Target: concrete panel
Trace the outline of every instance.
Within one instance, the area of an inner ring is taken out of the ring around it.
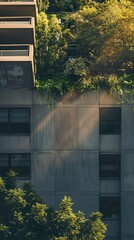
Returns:
[[[120,180],[112,179],[114,180],[105,179],[107,180],[100,180],[100,192],[101,194],[105,193],[108,194],[115,193],[119,193],[120,191]]]
[[[108,153],[106,152],[111,153],[119,153],[120,151],[120,135],[100,135],[100,152],[101,152],[104,153],[102,152]]]
[[[99,149],[99,109],[97,108],[79,108],[79,116],[78,121],[79,119],[78,125],[79,133],[78,138],[79,136],[79,149],[90,149],[92,150]]]
[[[87,191],[94,191],[94,192],[99,190],[99,165],[98,154],[80,153],[81,152],[76,153],[66,152],[58,153],[55,155],[56,163],[56,191],[76,191],[80,192]]]
[[[31,183],[31,181],[29,180],[17,180],[16,185],[17,183],[17,188],[22,188],[25,183]]]
[[[56,108],[55,111],[55,118],[54,135],[54,139],[55,149],[59,150],[66,149],[77,149],[78,147],[78,109],[74,108]]]
[[[124,237],[127,233],[129,236],[134,235],[134,225],[133,221],[134,213],[134,194],[128,194],[127,192],[125,196],[125,192],[123,195],[122,193],[121,204],[121,217],[122,215],[121,222],[121,231],[123,236],[124,234]]]
[[[80,105],[98,105],[99,103],[99,92],[87,92],[83,93],[75,92],[70,92],[66,94],[61,98],[59,99],[58,103],[59,107],[61,105],[72,105],[70,106],[75,105],[73,106]]]
[[[127,237],[121,237],[121,240],[134,240],[134,235],[127,235]],[[113,240],[113,239],[112,238],[112,240]],[[118,239],[117,238],[117,240],[118,240]],[[119,240],[120,240],[120,239],[119,238]]]
[[[18,151],[21,150],[30,151],[30,137],[28,136],[0,136],[0,151],[4,152],[5,151],[10,151],[14,150]]]
[[[100,91],[100,105],[117,105],[117,104],[114,100],[113,98],[108,91]]]
[[[134,150],[134,146],[133,142],[134,138],[134,112],[132,106],[123,106],[122,109],[122,137],[121,135],[122,142],[121,140],[122,144],[122,150],[127,150],[125,151]]]
[[[109,240],[109,236],[112,240],[115,238],[119,239],[120,237],[120,220],[104,220],[103,218],[104,223],[107,225],[106,240],[108,238]]]
[[[122,159],[121,168],[121,185],[122,191],[133,191],[134,193],[134,152],[133,154],[129,153],[127,154],[122,154],[122,158],[120,159]]]
[[[12,105],[16,105],[16,106],[21,104],[22,105],[31,105],[32,103],[32,91],[27,89],[1,89],[0,92],[0,105],[8,105],[8,106]]]
[[[34,142],[34,149],[38,149],[42,150],[45,149],[43,150],[49,149],[47,150],[53,149],[53,142],[54,126],[53,122],[54,118],[54,114],[53,109],[46,107],[37,107],[33,108],[33,125],[32,138]]]
[[[49,95],[47,92],[40,93],[36,90],[34,91],[33,92],[33,104],[36,105],[50,105],[54,104],[54,97]]]
[[[42,191],[44,192],[38,191],[37,192],[45,204],[46,204],[51,207],[55,207],[54,208],[56,207],[55,202],[55,192],[51,193],[51,194],[47,192]]]
[[[36,153],[34,154],[33,165],[33,183],[35,190],[43,192],[48,191],[54,191],[55,189],[55,171],[54,156],[52,153],[48,153],[40,154]]]
[[[58,209],[59,204],[64,196],[72,197],[71,198],[74,204],[73,206],[73,210],[76,212],[81,211],[85,213],[86,217],[89,217],[89,213],[90,214],[93,212],[95,212],[99,210],[99,196],[94,194],[77,194],[73,193],[75,194],[68,192],[69,193],[64,192],[62,193],[56,193],[56,206]]]
[[[117,237],[118,238],[115,237],[106,237],[105,240],[121,240],[123,238]],[[128,239],[127,238],[127,240],[128,240]]]

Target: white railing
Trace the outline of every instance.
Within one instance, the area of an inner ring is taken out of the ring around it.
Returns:
[[[5,50],[0,50],[0,57],[3,56],[28,56],[29,54],[28,48],[27,50],[13,50],[15,49],[11,50],[9,50],[3,49]]]

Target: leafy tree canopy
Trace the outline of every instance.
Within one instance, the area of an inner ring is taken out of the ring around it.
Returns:
[[[81,91],[93,89],[101,89],[106,87],[110,89],[111,93],[116,92],[118,96],[124,96],[124,93],[130,94],[128,90],[131,86],[131,95],[134,91],[133,89],[134,51],[134,19],[133,15],[134,9],[134,3],[130,0],[113,0],[101,1],[85,0],[83,1],[79,0],[79,8],[75,12],[63,14],[57,14],[53,15],[40,12],[38,17],[37,32],[37,78],[47,78],[42,74],[53,74],[41,83],[37,81],[37,89],[49,90],[49,92],[55,92],[63,95],[66,91],[74,90],[76,88]],[[67,86],[63,86],[63,79],[66,80]],[[59,78],[59,72],[63,72],[62,73]],[[52,4],[50,0],[49,7]],[[62,0],[58,3],[62,4]],[[58,76],[54,74],[58,72]]]
[[[70,197],[64,197],[59,205],[59,209],[55,210],[42,202],[40,198],[32,188],[30,184],[25,184],[22,189],[16,187],[16,181],[14,172],[10,171],[7,178],[4,180],[0,179],[0,239],[5,240],[18,240],[16,239],[25,240],[86,240],[97,240],[95,239],[103,240],[105,236],[106,230],[106,225],[101,221],[102,214],[98,212],[91,214],[89,218],[85,218],[84,213],[80,212],[74,213],[72,207],[73,203]]]

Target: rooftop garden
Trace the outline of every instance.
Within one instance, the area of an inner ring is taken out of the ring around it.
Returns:
[[[119,102],[123,101],[125,95],[128,101],[134,93],[134,20],[133,16],[134,8],[134,3],[130,0],[110,0],[102,1],[84,0],[48,1],[47,0],[42,3],[39,3],[39,12],[37,20],[36,36],[37,38],[36,61],[37,66],[36,83],[36,88],[41,92],[46,91],[51,94],[62,95],[67,92],[76,90],[80,92],[90,90],[98,90],[109,89],[110,93],[117,97]]]

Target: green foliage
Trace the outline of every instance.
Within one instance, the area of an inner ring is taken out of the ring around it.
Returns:
[[[59,0],[61,1],[57,0],[49,0],[50,4],[49,5],[49,9],[47,9],[51,12],[59,12],[64,11],[62,12],[67,11],[73,11],[79,8],[80,6],[80,2],[82,1],[78,0],[72,0],[74,1],[70,0]]]
[[[7,178],[3,181],[0,177],[0,209],[1,207],[0,216],[0,239],[5,240],[64,240],[97,240],[103,240],[105,236],[106,228],[105,224],[101,221],[102,215],[99,213],[93,213],[87,220],[82,212],[74,213],[72,207],[73,203],[70,197],[64,197],[61,202],[58,210],[54,210],[54,209],[41,202],[39,197],[29,184],[24,185],[23,189],[17,188],[8,188],[6,184]],[[9,172],[8,177],[10,174],[10,180],[12,184],[15,180],[13,172]]]
[[[11,233],[9,231],[9,227],[5,226],[7,225],[0,224],[0,239],[4,239],[2,240],[7,239],[8,239]]]
[[[12,189],[16,188],[16,179],[17,173],[11,170],[7,173],[7,177],[5,181],[5,185],[7,189]]]
[[[75,11],[82,7],[82,6],[87,5],[91,2],[93,1],[89,0],[49,0],[49,6],[48,11],[51,12],[67,12],[65,11],[70,12]],[[103,2],[106,0],[94,0],[97,2]]]
[[[104,238],[104,237],[106,230],[106,225],[103,225],[105,224],[101,221],[102,215],[100,212],[95,212],[97,213],[92,213],[90,216],[90,221],[89,219],[88,225],[90,230],[89,231],[89,235],[92,240],[103,240]]]
[[[72,204],[71,198],[65,196],[61,202],[61,204],[59,206],[59,210],[57,211],[57,215],[55,220],[57,225],[57,229],[59,236],[66,237],[71,240],[72,239],[76,239],[77,236],[79,232],[77,224],[77,217],[75,213],[74,214],[72,208],[73,202]]]
[[[134,5],[131,1],[121,0],[120,1],[114,0],[110,0],[103,4],[92,2],[80,10],[73,14],[70,14],[68,20],[73,27],[73,31],[76,37],[76,41],[80,43],[82,56],[87,58],[89,61],[89,69],[108,68],[116,68],[114,69],[123,68],[133,68],[133,51],[129,47],[134,45],[134,26],[133,17]],[[71,27],[69,31],[72,31]]]
[[[44,93],[42,92],[47,91],[50,95],[53,94],[54,94],[56,98],[56,96],[62,95],[69,91],[74,91],[77,87],[77,80],[75,76],[67,76],[64,74],[58,74],[54,75],[50,75],[50,77],[46,76],[45,80],[36,80],[35,85],[36,89],[41,93]]]
[[[110,92],[111,94],[118,103],[133,103],[133,99],[131,98],[134,94],[134,74],[128,74],[124,73],[124,74],[118,76],[117,74],[111,74],[108,79],[108,82],[110,86]]]
[[[44,12],[40,12],[42,13],[38,14],[37,20],[36,37],[37,41],[36,58],[36,62],[38,71],[43,71],[44,64],[46,57],[47,50],[48,48],[48,31],[49,33],[48,20],[47,16]]]
[[[54,72],[55,68],[61,68],[62,65],[66,57],[66,42],[63,36],[61,27],[58,20],[57,16],[53,14],[54,15],[49,16],[49,19],[47,16],[44,12],[40,12],[37,19],[37,25],[36,29],[37,43],[36,55],[37,71],[37,75],[39,75],[44,72],[47,73],[47,72],[52,73]]]
[[[48,9],[49,5],[49,0],[38,0],[38,10],[39,12],[46,11]]]
[[[40,12],[38,17],[37,32],[37,52],[36,56],[37,68],[37,78],[35,86],[37,90],[41,92],[46,91],[50,94],[61,95],[69,91],[75,91],[82,92],[88,90],[101,90],[108,88],[116,101],[121,102],[126,101],[131,103],[131,97],[134,93],[133,75],[134,63],[133,59],[134,53],[134,24],[133,19],[134,5],[133,1],[120,0],[98,1],[89,0],[63,1],[56,1],[49,1],[49,7],[66,10],[67,6],[72,4],[76,12],[69,13],[63,15],[64,24],[59,24],[59,18],[62,18],[62,14],[53,15]],[[74,58],[69,59],[69,48],[70,44],[78,43],[77,56]]]

